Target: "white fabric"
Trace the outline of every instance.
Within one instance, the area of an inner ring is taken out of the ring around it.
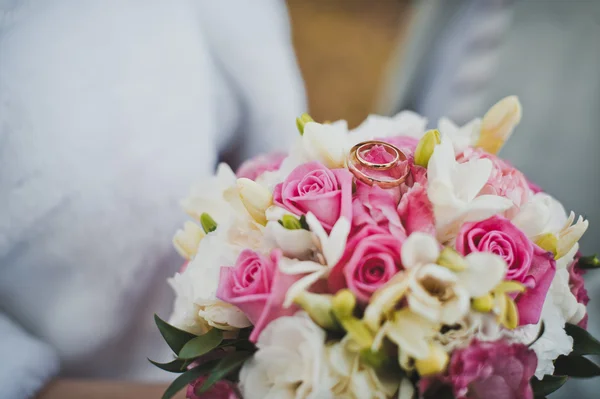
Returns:
[[[27,397],[56,372],[59,357],[63,375],[146,380],[173,378],[150,366],[145,357],[166,361],[169,354],[153,324],[152,312],[167,318],[172,306],[172,295],[166,281],[182,263],[170,245],[172,233],[186,219],[178,204],[194,181],[213,170],[218,153],[243,137],[260,143],[262,151],[295,138],[294,116],[305,110],[302,84],[290,43],[285,4],[278,0],[257,1],[231,0],[224,2],[177,0],[36,1],[0,0],[0,313],[0,399]],[[259,147],[247,145],[244,152],[256,151]],[[39,377],[17,378],[20,372]]]

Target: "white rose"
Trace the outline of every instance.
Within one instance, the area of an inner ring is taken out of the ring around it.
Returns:
[[[321,399],[334,398],[331,389],[331,382],[325,364],[325,331],[318,326],[304,312],[300,312],[290,317],[282,317],[269,324],[259,337],[257,344],[258,350],[250,360],[245,363],[240,372],[240,388],[244,399],[262,399],[267,398],[288,399]]]

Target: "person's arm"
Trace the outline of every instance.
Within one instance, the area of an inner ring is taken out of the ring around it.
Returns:
[[[137,399],[160,398],[166,389],[167,385],[155,384],[148,384],[129,382],[94,380],[62,379],[53,381],[47,385],[43,391],[38,395],[36,399],[80,399],[85,397],[87,399]],[[186,390],[184,389],[174,396],[175,399],[184,399]]]
[[[211,2],[197,1],[202,28],[207,36],[210,49],[232,86],[237,89],[245,119],[241,130],[243,143],[240,147],[242,159],[251,156],[273,150],[287,150],[297,134],[295,118],[307,110],[303,81],[300,73],[291,39],[289,18],[285,2],[278,0],[250,1],[241,0],[220,0]]]
[[[36,394],[49,380],[59,373],[59,358],[54,349],[47,344],[30,335],[7,316],[0,312],[0,399],[20,399],[29,398]]]

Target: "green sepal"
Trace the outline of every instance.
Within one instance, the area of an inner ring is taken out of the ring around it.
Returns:
[[[218,364],[213,369],[198,391],[200,394],[208,391],[214,384],[223,379],[233,372],[240,368],[247,359],[252,356],[252,352],[242,351],[232,353],[220,359]]]
[[[163,394],[162,399],[170,399],[181,390],[198,378],[209,373],[218,363],[218,360],[213,360],[191,369],[182,374],[176,379],[175,379]]]
[[[289,230],[297,230],[302,229],[302,226],[299,220],[295,217],[291,215],[284,215],[279,222],[283,227]]]
[[[222,331],[216,328],[213,328],[206,333],[200,336],[198,336],[187,342],[182,348],[178,354],[178,357],[185,360],[194,359],[199,357],[211,351],[219,346],[223,340],[223,335]]]
[[[169,346],[175,354],[179,353],[185,344],[196,337],[196,335],[190,333],[179,329],[169,324],[163,320],[156,314],[154,316],[155,322],[161,334]]]
[[[582,269],[596,269],[600,268],[600,260],[597,255],[590,255],[592,256],[588,256],[582,257],[580,258],[577,264],[578,267]]]
[[[545,375],[541,381],[535,377],[531,379],[531,384],[534,394],[535,398],[544,397],[554,392],[564,385],[564,383],[568,380],[568,376],[554,375]]]

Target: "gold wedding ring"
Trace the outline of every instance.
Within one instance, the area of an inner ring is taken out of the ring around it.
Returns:
[[[352,148],[348,156],[348,168],[357,179],[368,185],[377,185],[383,188],[392,188],[398,186],[404,182],[410,172],[408,165],[406,154],[393,145],[385,142],[373,140],[359,143]],[[377,163],[371,162],[365,159],[363,154],[370,150],[376,146],[381,146],[389,154],[394,157],[391,161],[383,163]],[[390,171],[391,177],[383,179],[375,174],[382,171]],[[397,176],[393,176],[393,172],[396,172]],[[371,174],[367,173],[369,171],[375,172]]]

